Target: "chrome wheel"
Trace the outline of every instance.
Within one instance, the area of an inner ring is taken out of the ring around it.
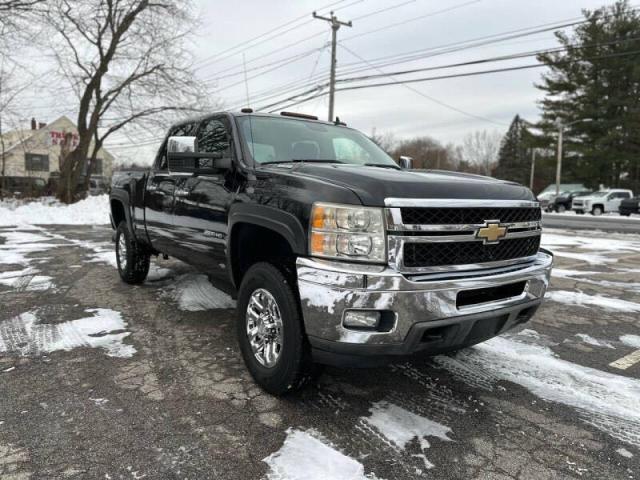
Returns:
[[[253,354],[260,364],[268,368],[273,367],[277,362],[282,351],[283,339],[283,329],[281,313],[276,301],[272,294],[268,291],[264,289],[256,289],[251,295],[247,308],[246,315],[246,332]]]
[[[119,263],[121,270],[126,270],[127,264],[127,249],[125,236],[122,233],[119,237],[117,248],[118,263]]]

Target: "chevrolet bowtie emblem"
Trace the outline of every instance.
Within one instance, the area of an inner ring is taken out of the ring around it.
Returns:
[[[482,239],[484,244],[498,243],[501,238],[505,237],[507,231],[507,227],[503,226],[497,221],[485,221],[485,225],[483,227],[479,228],[476,234],[476,238]]]

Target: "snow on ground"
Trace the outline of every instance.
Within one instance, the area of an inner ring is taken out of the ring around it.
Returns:
[[[632,458],[633,456],[633,454],[627,450],[623,448],[621,448],[616,450],[617,453],[626,458]]]
[[[620,337],[620,341],[626,345],[631,347],[640,349],[640,336],[636,335],[624,335]]]
[[[576,334],[575,336],[585,343],[589,345],[604,348],[616,349],[613,345],[607,341],[594,338],[587,334]]]
[[[98,348],[105,350],[107,355],[113,357],[131,357],[136,351],[134,347],[123,343],[124,339],[129,336],[131,332],[125,331],[127,325],[119,312],[108,309],[86,309],[91,316],[62,323],[52,324],[40,323],[36,313],[28,312],[0,323],[0,353],[16,353],[24,356],[46,354],[61,350],[70,350],[81,347]]]
[[[454,376],[463,371],[471,374],[457,377],[466,382],[475,375],[488,376],[520,385],[545,400],[562,404],[576,409],[580,418],[584,421],[622,441],[640,447],[640,409],[637,402],[640,397],[640,380],[610,373],[573,363],[559,358],[548,346],[537,343],[533,336],[508,335],[494,338],[467,350],[463,350],[453,357],[440,357],[439,365],[450,370]]]
[[[628,219],[640,221],[640,215],[633,214],[628,217],[624,216],[620,216],[618,212],[612,212],[597,216],[593,216],[589,214],[580,215],[580,218],[585,217],[592,219],[605,219],[610,218],[628,220]],[[578,215],[573,211],[569,210],[562,213],[550,212],[543,212],[543,216],[558,217],[571,217],[576,218]]]
[[[591,236],[584,236],[568,231],[553,229],[545,229],[542,238],[542,246],[549,248],[553,248],[574,247],[601,252],[640,252],[640,241],[630,240],[626,239],[612,238],[612,235],[605,232],[599,231],[588,232]],[[627,236],[631,238],[638,238],[634,236]]]
[[[386,438],[401,449],[405,449],[408,444],[416,437],[423,452],[431,446],[426,437],[435,437],[445,441],[452,441],[447,435],[452,432],[450,428],[439,423],[415,414],[390,402],[381,401],[373,404],[369,410],[371,416],[362,418],[362,420],[374,427]],[[435,466],[423,455],[426,468],[431,468]]]
[[[589,271],[577,270],[557,268],[552,268],[552,276],[563,278],[570,278],[574,276],[594,275],[598,273],[594,271]]]
[[[0,202],[0,226],[13,226],[50,224],[97,225],[109,224],[109,206],[108,195],[101,195],[88,197],[74,204],[68,205],[62,204],[49,197],[45,197],[27,203],[12,201],[6,201]]]
[[[611,311],[618,311],[631,313],[640,312],[640,304],[616,298],[599,295],[590,295],[577,291],[557,290],[547,291],[546,297],[556,302],[574,306],[586,307],[591,306],[596,306]]]
[[[42,291],[50,289],[54,287],[53,280],[51,276],[38,275],[39,271],[40,270],[30,267],[21,270],[13,271],[0,272],[0,284],[19,290],[34,291]]]
[[[177,277],[174,283],[170,285],[165,294],[177,302],[180,310],[187,311],[200,311],[212,309],[235,308],[235,302],[230,296],[214,287],[208,280],[206,275],[202,274],[184,274]]]
[[[542,247],[550,249],[556,256],[569,258],[586,262],[593,265],[608,263],[614,263],[618,260],[610,254],[615,253],[635,253],[640,252],[640,241],[615,238],[610,234],[599,231],[589,232],[589,236],[580,235],[575,232],[571,232],[557,229],[545,229],[542,238]],[[576,251],[576,249],[585,250],[587,251]]]
[[[52,243],[48,243],[52,238],[43,235],[29,232],[17,231],[0,231],[0,237],[4,238],[5,242],[0,245],[0,264],[11,264],[28,265],[32,259],[27,258],[27,254],[44,252],[59,245]]]
[[[293,429],[288,429],[286,438],[281,449],[262,460],[270,467],[266,479],[271,480],[375,480],[373,476],[365,476],[363,465],[356,460],[341,453],[327,444],[318,433],[313,430],[304,431]]]

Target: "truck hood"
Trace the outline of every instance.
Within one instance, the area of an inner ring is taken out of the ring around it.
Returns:
[[[306,163],[279,165],[270,167],[281,171],[285,169],[295,175],[310,177],[348,188],[358,196],[364,205],[373,206],[384,206],[384,198],[494,199],[517,200],[536,200],[530,189],[515,183],[498,180],[483,176],[444,171],[416,170],[396,170],[387,168],[334,164],[314,164]]]

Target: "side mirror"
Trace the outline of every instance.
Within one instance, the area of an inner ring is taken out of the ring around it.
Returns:
[[[168,168],[169,172],[202,173],[216,173],[223,169],[227,169],[231,167],[231,161],[230,157],[224,158],[221,152],[197,152],[197,141],[195,136],[173,136],[168,138],[167,143],[167,152]]]
[[[183,153],[190,152],[195,153],[197,148],[196,137],[194,136],[172,136],[168,138],[167,147],[167,154],[176,153]]]
[[[403,169],[412,169],[413,158],[409,156],[400,156],[399,159],[399,166]]]

